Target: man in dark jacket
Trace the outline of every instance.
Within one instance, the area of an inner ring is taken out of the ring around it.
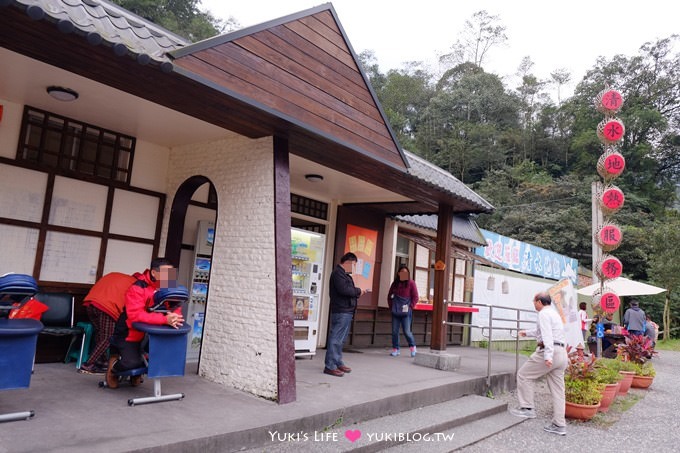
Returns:
[[[636,300],[632,300],[629,307],[624,314],[623,323],[630,335],[643,335],[645,330],[646,318],[645,312],[639,308],[639,302]]]
[[[357,298],[367,292],[356,287],[351,276],[352,270],[357,261],[357,256],[350,252],[342,256],[340,262],[331,273],[330,280],[330,330],[328,334],[324,373],[334,376],[340,377],[347,373],[351,372],[351,368],[347,367],[342,361],[342,351],[343,345],[348,335],[351,323],[357,304]]]

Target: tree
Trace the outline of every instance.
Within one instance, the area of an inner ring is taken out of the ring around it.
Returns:
[[[674,318],[678,319],[677,314],[673,315],[673,301],[676,290],[680,289],[680,261],[677,256],[677,249],[676,245],[680,243],[680,216],[677,211],[670,212],[664,222],[657,225],[652,234],[654,246],[653,254],[651,255],[649,265],[652,278],[666,289],[665,300],[663,312],[663,339],[666,340],[670,338],[671,325]]]
[[[497,45],[502,45],[507,41],[507,37],[505,33],[506,28],[498,23],[500,17],[490,15],[487,11],[482,10],[473,14],[471,19],[466,20],[464,29],[461,33],[459,38],[451,48],[451,52],[440,57],[440,62],[447,67],[451,67],[470,62],[479,67],[483,67],[484,60],[490,50]]]
[[[465,182],[471,183],[480,180],[487,170],[505,165],[507,154],[512,153],[516,146],[514,134],[510,133],[517,125],[517,99],[505,91],[502,82],[498,76],[486,73],[479,67],[471,63],[465,63],[446,72],[439,81],[434,95],[428,105],[421,120],[422,126],[417,137],[418,147],[425,158],[447,170]]]
[[[561,105],[561,87],[566,84],[571,80],[571,73],[565,68],[561,68],[554,71],[550,74],[553,84],[557,86],[557,96],[558,106]]]
[[[205,39],[239,27],[238,21],[230,16],[225,22],[215,17],[209,12],[204,12],[199,9],[200,0],[111,0],[115,3],[135,14],[159,25],[193,42]]]

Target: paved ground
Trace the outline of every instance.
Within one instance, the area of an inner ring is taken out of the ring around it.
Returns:
[[[542,428],[549,420],[550,403],[547,397],[547,387],[543,384],[537,386],[538,418],[527,421],[478,443],[460,450],[467,453],[510,452],[579,452],[583,451],[596,452],[637,453],[649,451],[663,453],[680,451],[680,352],[661,351],[658,357],[653,360],[657,375],[651,387],[647,390],[631,389],[627,398],[628,403],[638,400],[630,409],[623,411],[620,406],[620,401],[607,415],[601,414],[589,422],[568,421],[567,436],[563,437],[545,433]],[[507,400],[513,408],[517,405],[515,396],[513,392],[499,397]]]

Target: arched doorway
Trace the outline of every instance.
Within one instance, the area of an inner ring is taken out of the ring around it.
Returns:
[[[205,176],[193,176],[184,181],[178,188],[173,200],[170,214],[166,244],[166,257],[179,268],[178,282],[189,287],[190,299],[183,311],[186,321],[192,326],[187,347],[187,362],[196,362],[200,361],[200,351],[203,338],[203,323],[207,308],[209,283],[217,216],[217,196],[215,188],[211,181]]]

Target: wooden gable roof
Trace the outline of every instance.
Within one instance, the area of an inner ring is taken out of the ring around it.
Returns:
[[[261,107],[296,126],[322,137],[344,144],[361,153],[394,167],[406,169],[408,164],[370,85],[342,28],[333,7],[330,3],[252,27],[206,40],[169,53],[174,59],[175,71],[241,99],[257,100]]]

